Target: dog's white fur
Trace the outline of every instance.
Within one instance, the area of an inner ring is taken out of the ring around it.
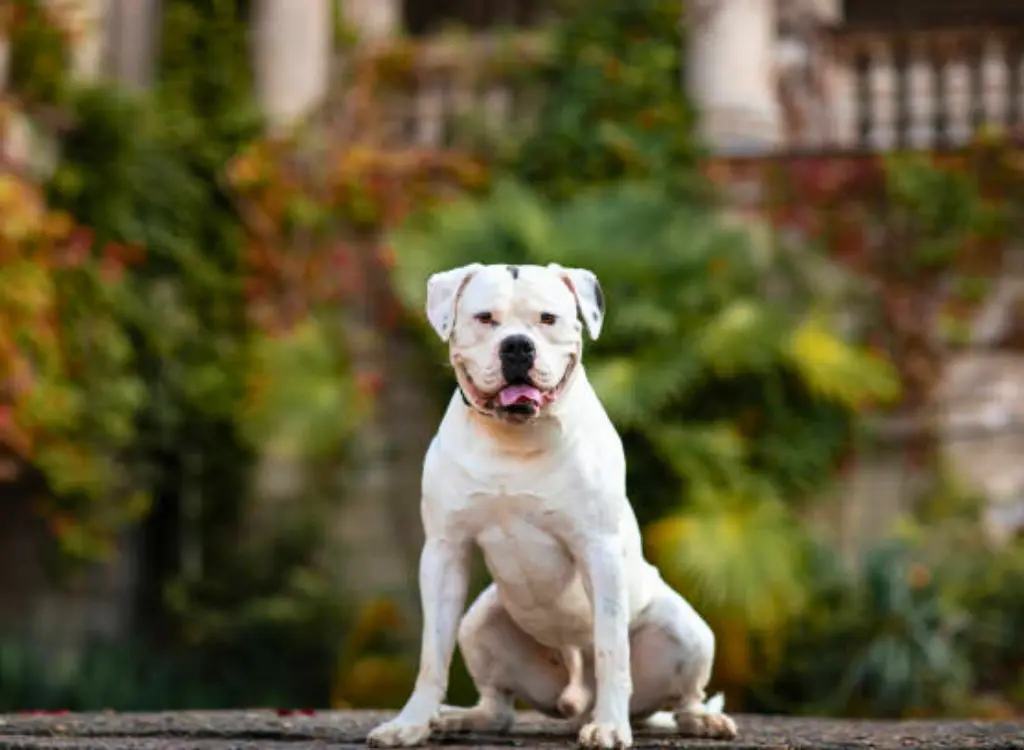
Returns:
[[[397,717],[373,729],[367,740],[373,746],[410,746],[424,743],[433,731],[506,731],[514,722],[513,701],[518,698],[541,712],[580,722],[579,745],[597,748],[630,747],[634,721],[694,736],[730,738],[737,734],[733,720],[721,712],[720,698],[704,703],[715,650],[714,634],[687,601],[665,583],[656,568],[644,559],[637,521],[626,496],[623,444],[580,366],[582,331],[577,310],[595,339],[603,321],[603,300],[597,279],[588,270],[551,267],[472,265],[433,275],[428,282],[427,317],[449,348],[461,392],[456,391],[424,461],[421,514],[426,537],[419,568],[423,623],[420,669],[412,695]],[[543,405],[533,417],[503,413],[493,397],[503,386],[499,343],[513,333],[530,337],[537,355],[530,377],[546,396]],[[472,709],[442,709],[456,637],[481,699]],[[471,544],[480,545],[493,580],[463,616]]]

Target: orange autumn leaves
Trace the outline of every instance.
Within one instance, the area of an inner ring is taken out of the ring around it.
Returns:
[[[0,481],[14,481],[29,464],[40,470],[55,495],[66,494],[71,502],[89,502],[103,495],[117,482],[111,454],[130,437],[140,390],[126,369],[128,352],[121,328],[108,316],[116,289],[122,285],[124,265],[141,257],[139,248],[111,244],[97,253],[90,230],[77,225],[67,214],[48,209],[41,188],[10,170],[0,174]],[[58,507],[62,503],[47,501],[43,510],[61,541],[71,540],[75,552],[90,556],[85,540],[91,539]],[[93,442],[77,439],[87,424],[102,421]],[[90,389],[99,379],[111,390],[96,398]],[[105,408],[101,417],[90,413],[91,408]]]
[[[383,232],[416,209],[422,208],[458,189],[476,187],[486,182],[485,168],[471,158],[440,151],[406,150],[341,145],[325,153],[313,153],[292,140],[268,140],[255,143],[232,160],[226,177],[249,235],[244,258],[246,277],[244,283],[251,316],[260,327],[272,331],[289,330],[322,304],[340,304],[366,293],[375,270],[389,270],[395,257],[383,240]]]

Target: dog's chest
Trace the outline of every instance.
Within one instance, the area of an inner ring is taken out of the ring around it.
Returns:
[[[467,522],[473,526],[473,536],[481,549],[492,577],[506,596],[513,598],[525,606],[551,604],[559,598],[577,577],[577,564],[564,541],[574,525],[560,507],[532,493],[488,493],[477,494],[465,510]]]
[[[575,567],[573,559],[554,531],[543,523],[544,519],[527,515],[522,516],[512,515],[500,516],[482,527],[476,537],[493,577],[502,584],[510,586],[528,586],[555,589],[564,587],[573,574]]]

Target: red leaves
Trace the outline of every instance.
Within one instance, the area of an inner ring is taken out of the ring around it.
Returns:
[[[397,263],[393,250],[383,242],[384,232],[404,218],[411,210],[437,199],[453,186],[481,180],[485,172],[472,160],[437,151],[414,149],[408,151],[343,144],[333,153],[307,151],[302,144],[270,139],[253,145],[235,159],[227,173],[250,236],[243,259],[246,275],[244,290],[253,320],[266,329],[287,329],[323,305],[366,304],[378,311],[378,323],[385,329],[396,324],[400,315],[389,300],[374,298],[386,293],[386,286],[370,280],[385,278]]]
[[[1016,143],[987,141],[959,153],[910,159],[888,155],[860,155],[854,154],[774,156],[766,158],[711,159],[704,165],[707,176],[727,193],[754,183],[760,187],[760,211],[789,241],[812,242],[850,271],[868,277],[877,291],[877,330],[867,332],[877,351],[892,360],[900,372],[905,398],[901,406],[910,412],[927,403],[942,372],[942,353],[933,331],[943,297],[942,279],[952,274],[990,277],[1002,267],[1007,238],[1019,233],[1024,222],[1024,205],[1017,196],[1024,195],[1024,149]],[[910,452],[915,460],[927,460],[931,448],[925,438]],[[964,206],[973,188],[984,220],[971,219],[973,209]],[[936,216],[934,206],[949,204],[960,215]],[[965,183],[971,186],[959,200],[949,201]]]
[[[367,370],[357,374],[355,385],[358,392],[362,395],[372,397],[380,393],[385,384],[385,380],[384,376],[380,371],[372,370]]]
[[[287,709],[279,708],[274,710],[279,717],[285,717],[298,715],[303,716],[312,716],[316,715],[317,711],[313,709],[306,708],[294,709]]]
[[[62,316],[70,298],[64,284],[71,284],[79,296],[98,278],[101,284],[118,284],[126,264],[142,256],[139,247],[113,244],[98,249],[92,229],[77,225],[69,214],[48,208],[42,188],[12,171],[0,174],[0,259],[5,272],[0,283],[0,450],[21,462],[31,462],[53,445],[65,427],[60,409],[54,410],[51,405],[77,381],[76,360],[68,343],[73,338],[64,327],[71,324]],[[0,481],[9,477],[6,471]]]
[[[70,268],[79,266],[91,257],[91,253],[94,242],[93,231],[87,227],[76,227],[70,233],[65,242],[57,246],[53,255],[53,261],[56,268]]]

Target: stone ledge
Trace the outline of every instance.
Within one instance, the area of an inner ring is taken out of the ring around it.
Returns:
[[[362,748],[366,731],[388,715],[381,712],[359,711],[326,711],[305,715],[253,710],[238,712],[194,712],[135,714],[0,715],[0,749],[23,750],[252,750],[305,750],[333,748]],[[754,750],[764,748],[822,750],[904,750],[908,748],[971,748],[983,750],[1024,749],[1024,721],[1010,722],[956,721],[912,721],[904,722],[854,721],[754,716],[736,716],[742,736],[734,742],[688,740],[667,733],[639,732],[636,738],[637,747],[714,748],[721,750]],[[435,744],[471,746],[481,748],[571,748],[573,736],[564,724],[523,713],[513,735],[471,735],[441,738]]]

